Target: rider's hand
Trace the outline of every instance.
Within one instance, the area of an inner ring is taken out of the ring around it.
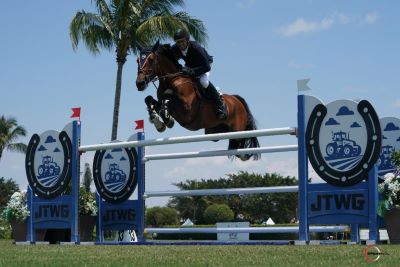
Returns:
[[[190,76],[195,76],[194,70],[188,67],[183,67],[182,70],[182,74]]]

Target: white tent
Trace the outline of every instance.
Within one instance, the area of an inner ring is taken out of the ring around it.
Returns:
[[[267,225],[275,225],[275,223],[270,216],[269,218],[266,222]]]
[[[182,226],[192,226],[195,224],[189,219],[190,218],[186,219],[184,223],[183,222]]]

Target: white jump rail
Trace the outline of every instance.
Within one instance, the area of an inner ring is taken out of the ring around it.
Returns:
[[[285,145],[283,146],[277,146],[254,148],[242,149],[220,150],[199,151],[193,152],[174,153],[158,154],[147,155],[144,157],[144,161],[159,160],[172,159],[193,158],[208,157],[221,156],[244,155],[248,154],[271,153],[281,152],[298,151],[298,145]]]
[[[284,135],[288,134],[292,135],[296,135],[296,127],[285,127],[283,128],[277,128],[257,130],[247,131],[230,132],[226,133],[220,133],[204,135],[200,135],[177,137],[162,138],[137,141],[118,142],[90,145],[82,146],[78,147],[80,152],[92,151],[110,149],[119,148],[136,147],[140,147],[162,145],[170,144],[187,143],[218,140],[229,139],[254,137],[263,136],[267,136]]]
[[[145,232],[152,234],[153,233],[163,233],[167,234],[186,233],[299,233],[299,227],[295,226],[272,226],[270,227],[237,227],[229,228],[225,227],[215,228],[157,228],[145,228]],[[336,226],[310,226],[309,229],[310,232],[344,232],[349,230],[349,227],[344,225],[340,225]]]
[[[294,192],[298,192],[298,186],[276,186],[274,187],[262,187],[240,188],[211,189],[191,190],[167,191],[152,191],[144,193],[144,197],[148,198],[151,197],[162,197],[173,196],[177,197],[182,196],[196,196],[219,195],[241,195],[263,193],[263,194],[272,193],[281,193]]]

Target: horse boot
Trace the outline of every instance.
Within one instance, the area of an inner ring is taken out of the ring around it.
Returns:
[[[216,114],[218,118],[218,119],[222,120],[227,118],[226,106],[225,105],[223,101],[222,97],[214,86],[211,82],[209,82],[209,86],[206,88],[204,90],[207,96],[211,98],[213,100],[216,105]]]

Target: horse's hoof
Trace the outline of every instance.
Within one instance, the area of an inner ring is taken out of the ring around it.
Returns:
[[[172,128],[174,125],[174,119],[172,118],[170,118],[166,124],[166,125],[168,128]]]
[[[165,124],[160,121],[156,120],[157,121],[154,121],[155,128],[156,128],[158,132],[164,132],[166,128]]]
[[[166,127],[164,123],[157,117],[153,117],[153,119],[151,121],[154,125],[158,132],[162,132],[165,131]]]
[[[166,130],[166,126],[163,124],[160,128],[156,127],[157,131],[160,132],[160,133],[165,131]]]
[[[248,154],[244,154],[246,155],[239,155],[238,158],[243,161],[246,161],[250,159],[252,155]]]

